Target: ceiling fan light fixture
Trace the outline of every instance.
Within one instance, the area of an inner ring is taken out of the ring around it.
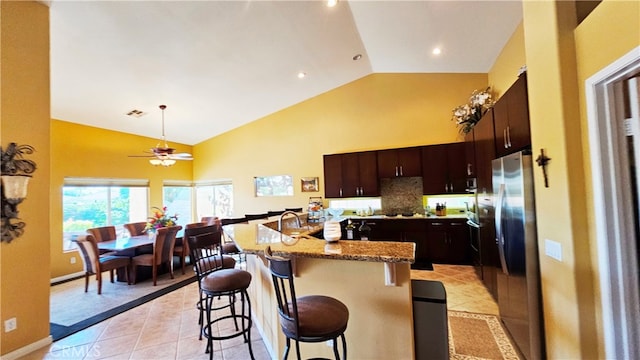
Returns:
[[[150,159],[149,161],[151,165],[156,166],[161,166],[168,167],[174,165],[176,162],[176,160],[170,159]]]

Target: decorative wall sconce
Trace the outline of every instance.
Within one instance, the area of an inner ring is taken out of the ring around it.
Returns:
[[[36,165],[34,161],[22,158],[25,154],[31,154],[35,151],[33,147],[29,145],[18,145],[15,143],[10,143],[5,152],[0,146],[0,155],[1,163],[0,167],[2,188],[1,195],[1,223],[2,227],[0,241],[5,241],[10,242],[15,238],[21,236],[24,232],[25,222],[19,221],[17,205],[26,198],[28,182],[32,174],[36,169]]]

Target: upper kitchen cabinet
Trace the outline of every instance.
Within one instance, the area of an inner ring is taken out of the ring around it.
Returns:
[[[476,168],[475,151],[474,136],[474,132],[472,129],[470,132],[466,133],[464,139],[465,149],[466,171],[466,176],[470,178],[476,178]]]
[[[528,106],[527,84],[526,73],[523,73],[495,104],[493,108],[494,112],[495,136],[497,157],[499,157],[519,151],[531,145],[530,134]]]
[[[432,145],[422,147],[422,166],[423,188],[423,194],[466,193],[467,165],[465,157],[465,143],[452,143],[448,144]]]
[[[342,197],[343,190],[342,189],[342,154],[336,154],[332,155],[324,155],[323,159],[324,165],[324,174],[325,196],[327,198],[337,198]]]
[[[421,159],[421,152],[419,147],[414,147],[410,148],[406,148],[383,150],[379,150],[377,154],[378,178],[409,177],[422,176]]]
[[[369,196],[379,196],[379,191],[377,173],[377,157],[375,151],[365,151],[367,152],[327,155],[324,156],[324,168],[325,198],[331,198]]]
[[[486,112],[480,120],[475,126],[473,130],[474,136],[474,143],[476,166],[476,185],[478,194],[492,193],[492,161],[496,156],[496,145],[494,135],[494,107]]]

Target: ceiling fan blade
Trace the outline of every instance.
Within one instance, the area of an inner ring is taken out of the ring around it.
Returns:
[[[171,154],[171,156],[178,157],[192,158],[192,155],[189,153],[177,153],[175,154]]]
[[[157,156],[155,155],[128,155],[128,157],[135,157],[152,158]]]

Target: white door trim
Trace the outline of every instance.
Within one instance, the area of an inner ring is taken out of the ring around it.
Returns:
[[[592,170],[596,236],[605,347],[605,357],[611,359],[634,359],[640,354],[640,313],[635,236],[633,212],[633,199],[631,188],[625,130],[616,119],[621,119],[622,113],[619,105],[622,94],[618,84],[628,76],[640,70],[640,47],[637,47],[586,80],[587,119]],[[635,141],[640,147],[640,135]]]

